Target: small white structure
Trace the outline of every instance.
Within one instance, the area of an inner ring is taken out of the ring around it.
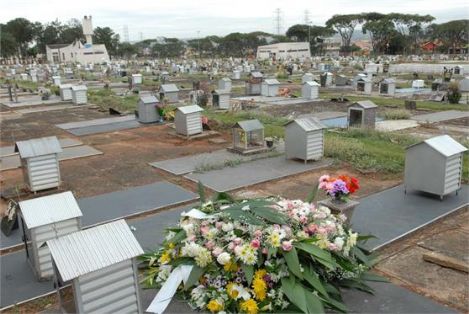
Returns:
[[[21,233],[26,244],[26,252],[27,258],[36,276],[39,280],[44,279],[48,279],[53,276],[53,271],[51,257],[49,250],[46,244],[47,241],[77,231],[81,230],[81,219],[82,213],[72,192],[68,191],[63,193],[55,194],[19,202],[20,213],[19,214]]]
[[[461,92],[469,92],[469,77],[467,77],[463,78],[463,79],[459,81],[459,88]]]
[[[22,81],[27,81],[28,79],[28,74],[26,73],[21,73],[20,76]]]
[[[15,152],[19,152],[24,178],[27,183],[30,190],[34,192],[51,188],[57,188],[60,184],[60,174],[58,154],[63,151],[57,137],[53,136],[16,142],[15,147]]]
[[[302,77],[302,84],[306,83],[304,82],[309,82],[314,80],[314,75],[311,73],[305,73]]]
[[[441,135],[423,141],[408,147],[406,151],[405,170],[405,190],[416,190],[438,195],[442,198],[446,195],[459,190],[461,187],[461,180],[463,169],[463,154],[468,149],[447,135]]]
[[[161,118],[158,112],[158,108],[157,107],[159,103],[158,99],[154,96],[152,95],[148,95],[150,96],[141,96],[138,103],[138,121],[142,123],[151,123],[160,121]]]
[[[233,145],[232,150],[241,154],[245,154],[264,151],[266,148],[266,144],[264,138],[264,127],[260,121],[256,119],[251,120],[239,121],[232,127]]]
[[[159,90],[160,100],[164,99],[168,101],[169,102],[177,102],[180,100],[179,99],[178,95],[179,91],[178,87],[174,84],[162,84]]]
[[[379,83],[379,93],[383,95],[391,95],[391,96],[395,94],[395,90],[396,84],[395,80],[391,78],[386,78]]]
[[[31,81],[33,82],[37,82],[38,80],[37,70],[35,69],[31,69],[30,71]]]
[[[62,84],[59,86],[60,96],[62,101],[68,101],[72,100],[72,85],[70,84]]]
[[[73,104],[77,105],[86,104],[87,102],[87,87],[84,85],[74,85],[76,86],[72,86],[72,100]]]
[[[232,74],[232,78],[236,80],[239,80],[241,77],[241,71],[237,70],[233,70]]]
[[[218,89],[220,90],[224,90],[231,91],[232,87],[232,82],[230,78],[226,77],[221,79],[218,82]]]
[[[212,92],[212,105],[214,108],[223,109],[230,109],[230,90],[223,90],[217,89]]]
[[[287,159],[291,159],[295,158],[304,160],[305,164],[309,160],[318,160],[323,157],[324,147],[324,138],[323,131],[326,127],[317,119],[313,117],[306,117],[293,120],[285,124],[285,150]]]
[[[136,87],[141,85],[143,82],[143,78],[142,74],[132,74],[131,77],[132,87]]]
[[[320,84],[314,81],[306,81],[308,82],[304,82],[302,86],[302,97],[308,99],[315,99],[319,98],[319,88]]]
[[[61,83],[61,77],[59,76],[52,76],[52,81],[54,85],[59,86]]]
[[[69,234],[56,239],[48,240],[47,244],[51,253],[56,277],[57,288],[70,280],[74,295],[76,313],[142,313],[138,280],[138,270],[135,259],[144,252],[124,219]],[[63,308],[62,292],[58,289],[61,307]]]
[[[424,80],[413,80],[412,83],[412,88],[418,89],[423,88],[424,88]]]
[[[362,77],[358,79],[356,83],[356,91],[359,92],[363,92],[364,94],[371,95],[372,91],[372,81],[367,77]]]
[[[175,123],[176,133],[186,136],[190,136],[202,133],[203,129],[202,122],[201,113],[203,109],[197,105],[192,105],[188,106],[178,107],[176,111],[175,118]]]
[[[335,85],[338,86],[346,86],[348,84],[349,80],[346,76],[340,74],[335,76]]]
[[[279,91],[280,82],[276,79],[266,79],[262,82],[261,89],[261,95],[263,96],[270,97],[274,97],[278,95]]]

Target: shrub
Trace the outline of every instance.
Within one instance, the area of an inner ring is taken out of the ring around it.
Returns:
[[[386,110],[384,113],[384,118],[387,120],[394,120],[409,119],[411,116],[410,112],[407,110],[399,109],[395,109],[397,110]]]
[[[462,96],[459,89],[458,83],[454,82],[451,82],[448,87],[448,90],[447,95],[449,103],[454,104],[458,104],[461,97]]]

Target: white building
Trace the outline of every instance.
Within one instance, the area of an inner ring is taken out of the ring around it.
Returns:
[[[107,50],[104,44],[93,44],[92,41],[93,30],[91,17],[84,16],[82,25],[84,34],[87,42],[84,45],[82,42],[78,41],[68,44],[52,44],[46,46],[46,52],[48,63],[58,63],[77,62],[83,64],[109,62],[110,60]]]
[[[289,42],[285,43],[280,43],[262,46],[257,47],[257,59],[265,59],[274,58],[278,60],[294,59],[301,58],[310,58],[311,54],[309,44],[306,42]]]

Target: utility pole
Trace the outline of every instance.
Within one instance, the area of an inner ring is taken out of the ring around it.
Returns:
[[[143,32],[139,32],[139,40],[142,41],[143,41]]]
[[[305,10],[304,13],[304,23],[305,25],[309,25],[310,21],[311,22],[310,18],[310,14],[309,10]]]
[[[129,42],[129,32],[128,27],[129,26],[125,25],[123,27],[123,34],[124,40],[122,41],[126,42]]]
[[[282,12],[280,8],[276,8],[274,12],[274,18],[275,28],[277,35],[281,35],[282,23]]]
[[[200,30],[198,30],[197,33],[197,50],[199,58],[200,58]]]

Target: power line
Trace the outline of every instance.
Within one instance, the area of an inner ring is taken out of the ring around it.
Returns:
[[[123,32],[124,42],[129,42],[129,32],[128,27],[129,26],[125,25],[123,27]]]
[[[274,12],[274,16],[275,30],[277,35],[281,35],[282,31],[282,12],[280,8],[276,8]]]
[[[311,19],[309,10],[305,10],[304,13],[304,23],[305,25],[309,25],[311,21]]]

